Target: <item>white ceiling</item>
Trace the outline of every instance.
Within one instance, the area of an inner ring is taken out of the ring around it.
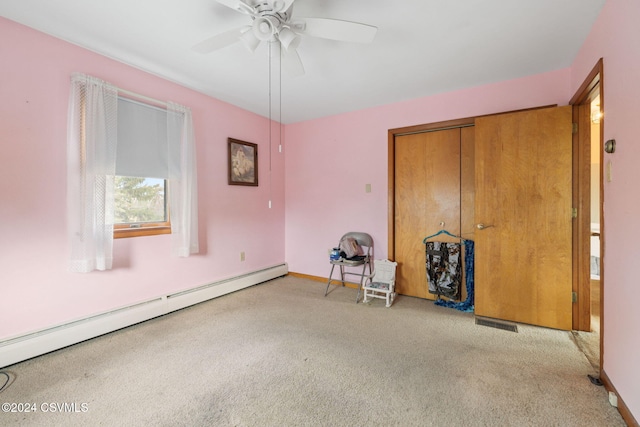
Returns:
[[[282,76],[282,122],[292,123],[316,118],[564,68],[570,66],[606,0],[296,0],[293,9],[293,17],[324,17],[365,23],[379,27],[373,43],[367,45],[304,37],[298,50],[307,74],[298,77]],[[212,0],[0,0],[0,15],[264,116],[269,115],[268,50],[264,43],[252,54],[240,42],[205,56],[190,49],[193,45],[218,33],[249,24],[250,18]],[[279,89],[275,85],[271,100],[278,99]]]

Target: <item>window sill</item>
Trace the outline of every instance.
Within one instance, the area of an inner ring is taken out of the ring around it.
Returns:
[[[116,228],[114,230],[114,239],[134,237],[156,235],[167,234],[171,234],[171,226],[145,226],[147,227],[132,228],[128,227]]]

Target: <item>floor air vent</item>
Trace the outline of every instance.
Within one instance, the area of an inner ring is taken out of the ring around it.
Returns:
[[[516,324],[506,323],[493,320],[485,319],[476,317],[475,322],[478,325],[486,326],[504,330],[514,332],[518,332]]]

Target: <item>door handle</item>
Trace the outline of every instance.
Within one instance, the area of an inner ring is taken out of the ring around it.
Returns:
[[[476,229],[483,230],[487,228],[493,227],[493,225],[485,225],[481,223],[478,223],[476,227],[478,228]]]

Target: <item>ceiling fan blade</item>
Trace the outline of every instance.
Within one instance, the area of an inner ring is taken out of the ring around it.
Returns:
[[[300,76],[305,74],[305,70],[300,57],[296,50],[292,49],[288,50],[282,49],[282,67],[286,74],[292,76]]]
[[[193,51],[204,54],[218,50],[235,43],[239,41],[241,36],[247,27],[238,28],[218,34],[210,38],[206,39],[192,47]]]
[[[298,18],[294,21],[304,21],[304,28],[301,32],[306,35],[328,39],[342,41],[364,43],[369,43],[373,41],[377,31],[377,27],[365,24],[340,20],[324,18]],[[293,28],[297,28],[294,22]]]
[[[230,8],[245,14],[251,14],[255,12],[255,8],[249,5],[241,0],[215,0],[219,3]]]
[[[294,2],[294,0],[275,0],[273,3],[274,8],[276,12],[283,12],[289,9]]]

